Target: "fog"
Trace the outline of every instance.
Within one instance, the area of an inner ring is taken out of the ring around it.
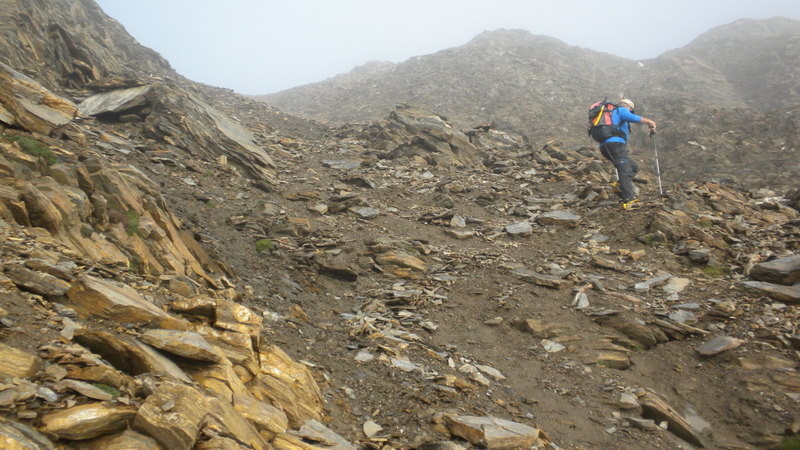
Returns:
[[[324,80],[370,61],[401,62],[413,56],[425,55],[464,44],[483,31],[501,29],[524,29],[534,34],[551,36],[568,44],[592,49],[631,59],[653,58],[668,50],[681,47],[712,28],[745,18],[761,19],[779,16],[800,20],[800,0],[711,0],[697,1],[677,0],[656,2],[576,0],[572,1],[508,0],[481,1],[467,0],[231,0],[222,3],[217,0],[96,0],[106,13],[120,22],[135,39],[164,56],[178,72],[193,80],[254,95],[271,93],[297,86]]]

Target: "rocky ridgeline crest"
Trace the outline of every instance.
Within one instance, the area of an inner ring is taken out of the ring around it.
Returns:
[[[636,180],[647,207],[622,215],[614,201],[612,168],[590,147],[531,138],[496,121],[466,127],[427,108],[400,105],[373,122],[329,128],[289,116],[259,103],[177,77],[162,60],[141,49],[91,2],[78,2],[62,20],[62,1],[7,7],[21,14],[3,51],[9,65],[0,66],[0,438],[3,446],[26,448],[428,448],[558,448],[563,447],[646,448],[776,446],[800,432],[796,415],[800,301],[800,192],[738,188],[709,181],[667,184],[666,197],[659,197],[654,175],[645,169]],[[513,31],[479,36],[469,46],[506,59],[509,42],[525,41],[555,54],[584,54],[555,40]],[[398,67],[380,64],[363,69],[363,75],[394,72]],[[692,111],[695,105],[680,98],[671,107]],[[52,42],[45,30],[55,30],[64,42]],[[732,132],[740,140],[750,129]]]

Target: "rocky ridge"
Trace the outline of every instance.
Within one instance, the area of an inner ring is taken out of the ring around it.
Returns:
[[[2,261],[0,318],[1,442],[34,448],[352,448],[546,448],[753,448],[779,445],[797,433],[798,291],[798,198],[763,189],[744,191],[710,182],[667,185],[667,197],[659,197],[653,174],[645,171],[637,183],[648,207],[621,216],[609,185],[611,170],[592,148],[529,139],[489,124],[463,129],[443,117],[411,107],[399,107],[380,122],[329,129],[280,114],[258,103],[183,80],[133,80],[122,85],[51,90],[7,67],[0,88],[5,127],[0,149]]]

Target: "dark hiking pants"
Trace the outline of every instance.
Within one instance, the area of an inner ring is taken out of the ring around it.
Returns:
[[[638,164],[629,157],[626,143],[610,142],[600,146],[601,154],[607,159],[612,162],[618,173],[620,190],[620,196],[623,202],[627,202],[635,198],[635,194],[633,186],[633,178],[638,172]]]

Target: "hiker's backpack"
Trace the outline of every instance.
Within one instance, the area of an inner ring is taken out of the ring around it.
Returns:
[[[612,119],[612,111],[618,106],[605,100],[594,103],[589,109],[588,115],[589,123],[588,133],[597,143],[602,143],[612,137],[625,137],[625,134],[620,130],[618,126],[614,125]]]

